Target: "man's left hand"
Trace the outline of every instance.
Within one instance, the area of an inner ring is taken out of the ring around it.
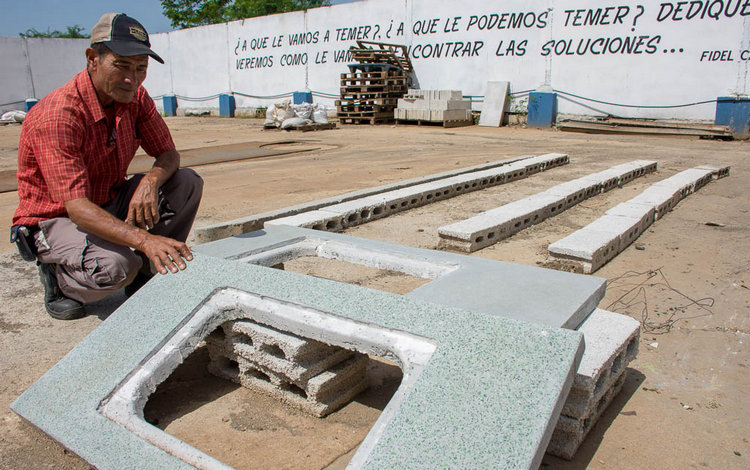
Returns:
[[[136,189],[130,201],[126,223],[148,230],[152,228],[159,220],[158,205],[158,187],[155,179],[146,174],[141,180]]]

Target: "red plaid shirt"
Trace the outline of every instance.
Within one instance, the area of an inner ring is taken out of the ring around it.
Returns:
[[[153,101],[143,87],[139,87],[132,102],[127,104],[114,103],[115,125],[110,133],[105,112],[99,101],[87,71],[83,71],[68,82],[41,100],[29,111],[23,124],[19,145],[17,170],[19,205],[13,217],[13,223],[34,226],[43,220],[66,215],[64,201],[84,197],[101,206],[112,199],[114,189],[124,181],[129,165],[140,145],[150,155],[155,157],[175,147],[166,124],[158,112]]]

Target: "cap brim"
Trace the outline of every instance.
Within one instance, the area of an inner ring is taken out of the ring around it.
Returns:
[[[164,64],[164,61],[161,57],[148,47],[139,43],[131,41],[104,41],[103,44],[105,45],[116,54],[127,57],[139,55],[148,55],[152,57],[157,61]]]

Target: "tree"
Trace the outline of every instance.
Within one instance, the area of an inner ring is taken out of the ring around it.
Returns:
[[[331,5],[329,0],[162,0],[161,2],[165,16],[169,18],[173,27],[182,28],[226,22],[234,20],[312,8]]]
[[[81,26],[76,24],[76,25],[67,27],[65,32],[61,32],[58,30],[52,30],[48,27],[46,31],[39,31],[34,28],[27,29],[26,32],[19,33],[19,36],[23,38],[86,38],[91,37],[86,34]]]

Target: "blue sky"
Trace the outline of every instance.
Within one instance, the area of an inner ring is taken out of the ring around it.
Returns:
[[[163,16],[160,0],[0,0],[0,36],[15,36],[31,28],[44,32],[48,29],[64,31],[67,26],[81,25],[87,34],[103,13],[110,12],[123,12],[139,20],[149,33],[166,32],[172,30],[169,19]],[[357,0],[332,0],[332,4],[343,3]]]

